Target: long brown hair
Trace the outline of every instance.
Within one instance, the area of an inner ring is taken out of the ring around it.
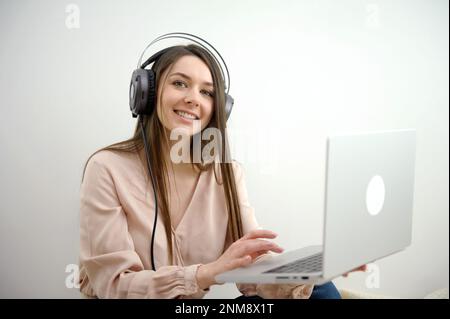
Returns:
[[[157,89],[166,82],[167,75],[162,82],[161,75],[182,57],[188,55],[198,57],[207,65],[213,77],[214,92],[214,108],[212,118],[208,124],[198,135],[208,128],[215,128],[220,130],[222,138],[221,147],[224,151],[220,153],[221,160],[218,164],[221,179],[214,168],[218,167],[213,163],[199,163],[191,164],[201,171],[214,169],[216,181],[223,186],[228,214],[228,236],[234,241],[243,236],[242,222],[235,179],[231,162],[224,158],[229,156],[226,133],[225,94],[224,80],[219,67],[212,55],[199,46],[191,44],[184,46],[174,46],[162,55],[152,66],[156,76]],[[169,141],[166,130],[158,118],[156,110],[151,114],[143,117],[146,137],[149,144],[149,156],[151,168],[154,176],[158,203],[158,209],[161,214],[167,237],[170,260],[173,260],[171,228],[171,221],[168,200],[168,169],[166,163],[160,159],[163,149],[169,145]],[[140,125],[137,123],[133,136],[126,140],[108,146],[94,152],[88,159],[84,167],[82,181],[88,163],[92,156],[103,150],[108,150],[131,153],[140,153],[144,146]],[[147,166],[146,158],[139,156],[143,167]],[[147,169],[147,183],[151,182]],[[156,101],[162,101],[159,93]],[[206,142],[200,138],[203,147]],[[191,142],[191,157],[193,152]]]

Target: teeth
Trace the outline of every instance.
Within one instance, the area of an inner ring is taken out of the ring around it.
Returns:
[[[184,118],[194,120],[196,119],[196,117],[188,113],[181,111],[175,111],[177,114]]]

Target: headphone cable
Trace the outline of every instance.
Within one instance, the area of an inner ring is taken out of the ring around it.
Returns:
[[[151,179],[154,194],[155,210],[155,215],[152,234],[151,244],[151,248],[150,252],[151,256],[151,262],[152,268],[155,272],[156,271],[156,267],[155,267],[153,250],[155,233],[156,233],[156,228],[158,211],[157,196],[155,185],[154,177],[151,169],[149,152],[147,140],[145,132],[145,128],[143,119],[144,115],[140,115],[139,120],[141,128],[142,136],[144,141],[145,153],[146,151],[147,166]]]

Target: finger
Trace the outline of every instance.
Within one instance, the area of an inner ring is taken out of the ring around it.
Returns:
[[[262,250],[251,254],[249,255],[253,258],[251,259],[254,260],[259,257],[263,255],[268,253],[268,250]]]
[[[252,261],[252,259],[250,255],[246,255],[244,256],[236,259],[231,262],[227,268],[227,270],[231,270],[236,268],[243,267],[249,265]]]
[[[239,256],[246,255],[250,255],[258,252],[263,250],[276,252],[277,253],[281,253],[284,249],[272,242],[264,240],[257,240],[255,239],[244,243],[239,246],[237,252]]]
[[[246,242],[244,246],[243,244],[244,253],[242,254],[253,254],[258,252],[259,251],[272,251],[278,253],[280,253],[284,251],[284,249],[278,245],[273,242],[265,240],[253,239],[253,240]]]
[[[367,269],[367,265],[362,265],[364,266],[361,266],[352,270],[352,272],[359,271],[366,271]]]
[[[275,232],[269,230],[259,229],[255,229],[257,230],[253,230],[246,234],[238,240],[244,240],[260,238],[272,238],[272,239],[278,236]]]

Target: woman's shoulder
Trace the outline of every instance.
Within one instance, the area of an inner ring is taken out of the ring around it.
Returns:
[[[133,152],[129,152],[113,150],[108,149],[104,150],[103,149],[93,154],[89,159],[86,166],[86,171],[93,167],[100,168],[104,169],[111,172],[126,171],[131,167],[134,167],[138,161],[138,154]]]
[[[130,158],[130,154],[121,151],[106,149],[102,149],[96,152],[90,157],[89,162],[93,162],[106,166],[119,161],[120,162],[126,160]]]
[[[232,159],[231,165],[232,165],[234,170],[241,172],[242,172],[242,163],[234,159],[233,161]]]
[[[242,163],[234,159],[231,162],[234,175],[236,181],[238,181],[242,178],[244,170],[243,167]],[[215,169],[217,172],[219,177],[221,178],[220,162],[215,164]]]
[[[232,161],[232,165],[235,177],[236,180],[240,180],[242,177],[244,172],[242,163],[238,162],[238,161],[233,159]]]

